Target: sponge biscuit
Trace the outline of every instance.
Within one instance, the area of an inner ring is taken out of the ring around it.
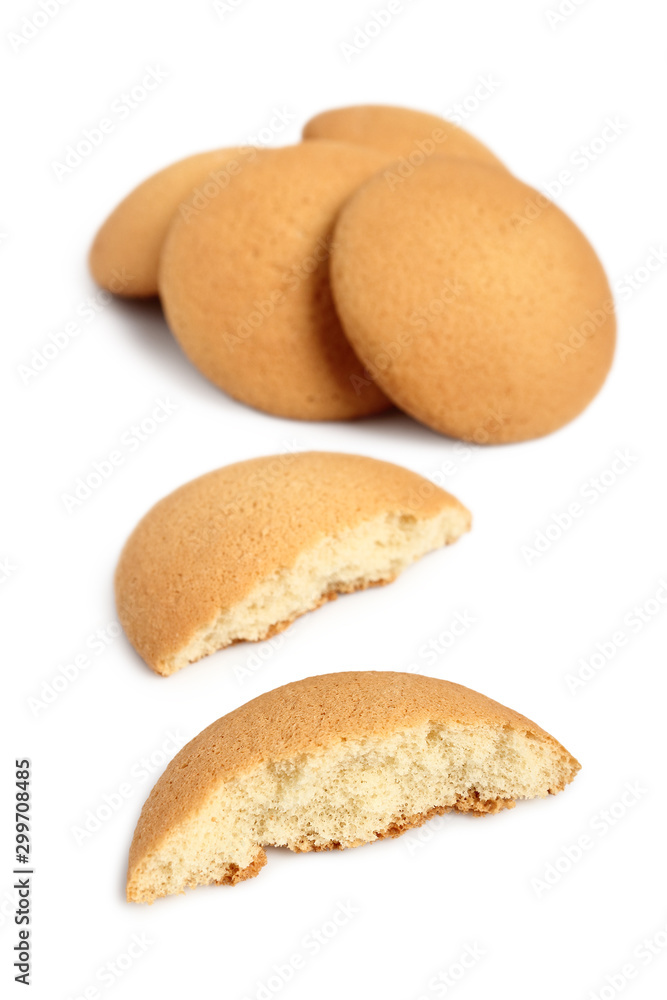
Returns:
[[[378,412],[391,405],[379,388],[363,376],[363,368],[343,334],[330,292],[329,265],[333,227],[341,206],[354,190],[387,162],[387,155],[374,149],[324,141],[264,151],[263,156],[247,166],[205,210],[191,218],[176,217],[165,242],[159,276],[160,292],[168,324],[187,356],[204,375],[234,398],[265,412],[294,419],[325,420],[354,418]]]
[[[119,619],[134,647],[152,669],[165,676],[233,642],[262,640],[285,628],[296,617],[341,594],[393,580],[405,567],[431,550],[454,541],[470,528],[470,514],[455,498],[422,477],[402,467],[362,456],[323,452],[303,452],[254,459],[230,465],[191,481],[160,501],[141,521],[124,547],[116,573],[116,591]]]
[[[546,197],[504,171],[485,164],[434,157],[392,191],[381,173],[369,181],[346,203],[335,230],[331,277],[336,304],[345,330],[369,375],[400,408],[440,433],[481,443],[520,441],[548,434],[572,420],[589,404],[602,385],[611,364],[615,342],[615,318],[611,289],[596,253],[576,225]]]
[[[401,107],[377,105],[359,105],[330,110],[320,113],[307,122],[303,130],[303,139],[325,139],[349,142],[384,150],[397,160],[403,160],[408,168],[419,166],[426,157],[435,154],[503,166],[500,160],[483,144],[468,132],[449,121],[432,114]]]
[[[100,286],[122,297],[148,297],[157,295],[158,264],[164,238],[172,218],[182,202],[199,197],[205,202],[227,186],[232,176],[257,157],[259,151],[250,146],[209,151],[190,156],[166,167],[145,180],[120,202],[98,231],[90,252],[89,261],[91,272]]]
[[[127,899],[144,903],[203,884],[234,884],[257,875],[267,860],[264,846],[285,846],[296,852],[352,847],[386,837],[394,837],[436,815],[453,810],[480,815],[512,807],[517,800],[556,794],[575,777],[580,765],[553,737],[522,715],[470,689],[435,678],[396,672],[353,671],[308,677],[264,694],[213,723],[179,752],[158,781],[143,808],[131,845],[127,882]]]

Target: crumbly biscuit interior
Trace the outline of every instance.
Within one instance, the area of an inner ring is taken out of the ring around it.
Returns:
[[[264,846],[284,846],[296,851],[357,846],[420,824],[425,814],[452,809],[490,813],[513,805],[516,800],[543,796],[559,791],[574,776],[576,765],[559,746],[538,735],[520,732],[509,726],[424,723],[390,735],[344,739],[325,751],[305,753],[291,759],[265,761],[257,768],[224,781],[189,819],[167,833],[157,847],[138,859],[128,877],[128,899],[146,902],[199,885],[236,881],[256,875],[265,861]]]
[[[337,534],[324,537],[318,544],[303,552],[292,566],[279,569],[265,578],[240,602],[231,607],[221,609],[217,617],[198,630],[185,645],[155,666],[161,674],[170,675],[179,669],[235,642],[262,640],[335,595],[390,581],[405,568],[428,552],[454,541],[469,528],[469,513],[460,507],[447,507],[434,517],[424,518],[412,513],[387,512]]]

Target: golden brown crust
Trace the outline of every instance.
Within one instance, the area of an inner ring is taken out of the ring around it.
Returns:
[[[347,203],[336,226],[331,275],[335,300],[347,334],[370,373],[398,406],[439,432],[479,443],[521,441],[549,433],[577,416],[598,392],[611,365],[616,338],[611,289],[593,248],[572,221],[546,197],[508,174],[488,165],[433,157],[393,190],[382,174],[370,180]]]
[[[256,877],[267,862],[267,857],[265,851],[260,848],[259,852],[251,864],[242,869],[236,864],[230,864],[224,876],[213,884],[233,886],[243,881]]]
[[[172,828],[194,817],[216,788],[228,780],[251,771],[263,762],[289,759],[304,753],[322,753],[348,739],[386,736],[426,723],[460,726],[492,725],[512,729],[549,745],[562,761],[567,772],[561,784],[550,789],[554,794],[576,775],[580,765],[552,736],[522,715],[466,687],[432,677],[387,671],[352,671],[310,677],[267,692],[211,724],[177,754],[155,786],[143,808],[130,851],[129,873],[135,872],[144,857],[156,850]],[[493,812],[510,805],[504,800],[485,803],[474,798],[456,803],[458,811]],[[417,825],[420,817],[398,818],[389,830],[402,824]]]
[[[483,144],[469,133],[451,122],[432,114],[400,107],[377,105],[362,105],[345,107],[322,112],[308,121],[302,130],[304,139],[336,140],[370,146],[385,151],[398,159],[407,158],[409,165],[420,166],[424,157],[434,154],[483,162],[502,167],[501,161]]]
[[[189,359],[205,376],[236,399],[261,410],[294,419],[327,420],[353,418],[379,412],[391,405],[375,384],[363,377],[363,369],[344,335],[333,304],[328,276],[332,229],[340,207],[355,189],[389,161],[387,155],[377,150],[338,143],[321,142],[269,150],[235,177],[229,187],[192,218],[175,218],[164,245],[159,278],[160,292],[169,326]]]
[[[191,197],[200,185],[209,184],[211,191],[224,189],[234,174],[261,152],[250,147],[234,147],[195,154],[170,165],[149,177],[129,193],[111,213],[98,231],[90,251],[89,264],[94,280],[104,288],[124,297],[146,297],[158,295],[158,264],[163,242],[172,219],[180,204]]]
[[[322,540],[388,511],[415,518],[430,518],[447,509],[459,512],[469,527],[469,515],[458,500],[415,473],[398,466],[361,456],[322,452],[307,452],[254,459],[219,469],[182,486],[153,507],[135,529],[123,549],[116,572],[116,597],[120,621],[134,647],[154,670],[169,672],[164,663],[224,609],[234,606],[270,575],[293,565],[300,554]],[[334,595],[322,595],[322,603]]]
[[[376,839],[398,838],[409,830],[423,826],[427,821],[436,816],[441,816],[453,811],[471,814],[478,817],[495,814],[503,810],[514,808],[517,803],[512,799],[504,799],[482,800],[476,794],[468,796],[459,796],[456,803],[451,806],[437,806],[419,814],[396,817],[388,827],[375,833]],[[301,853],[344,849],[349,846],[333,841],[324,845],[315,844],[304,838],[303,842],[296,849],[296,853]],[[259,870],[253,874],[258,874]]]

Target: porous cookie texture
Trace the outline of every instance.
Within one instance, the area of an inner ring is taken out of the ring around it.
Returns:
[[[580,765],[555,739],[524,716],[468,688],[439,679],[406,673],[353,671],[309,677],[265,693],[213,723],[179,752],[156,784],[142,810],[131,846],[127,882],[127,900],[142,902],[204,884],[233,884],[257,875],[266,861],[265,846],[285,846],[297,852],[352,847],[399,834],[434,815],[453,810],[482,814],[512,807],[517,800],[556,794],[576,775]]]
[[[433,157],[392,192],[382,175],[372,179],[349,200],[336,225],[331,271],[334,298],[346,333],[371,376],[399,407],[438,432],[479,443],[519,441],[546,435],[572,420],[588,405],[603,384],[611,364],[615,345],[615,318],[611,289],[596,253],[576,225],[544,195],[493,166]]]
[[[164,676],[234,642],[263,640],[287,627],[294,619],[338,595],[391,581],[407,566],[430,551],[454,541],[470,528],[470,514],[461,503],[426,479],[402,467],[362,456],[325,452],[304,452],[258,458],[227,466],[189,482],[156,504],[138,525],[123,549],[116,572],[116,596],[119,618],[132,645],[151,668]]]
[[[182,203],[186,203],[185,216],[190,217],[228,186],[231,178],[241,171],[246,164],[253,161],[262,152],[251,147],[239,147],[204,152],[187,157],[155,173],[133,190],[113,211],[97,233],[90,252],[89,263],[93,277],[100,286],[122,297],[148,297],[157,295],[158,264],[163,242],[172,218]]]
[[[223,193],[192,219],[175,218],[164,245],[159,280],[161,297],[169,326],[189,359],[205,376],[233,397],[264,412],[295,419],[326,420],[359,417],[388,408],[389,402],[373,381],[368,378],[342,331],[331,296],[329,266],[334,222],[342,205],[356,188],[387,163],[387,155],[372,149],[324,141],[270,150],[236,176]]]
[[[502,168],[502,163],[487,147],[468,132],[449,121],[433,114],[401,107],[377,105],[360,105],[328,110],[317,115],[307,122],[303,130],[303,138],[344,141],[380,149],[405,162],[402,167],[398,163],[393,169],[398,179],[405,175],[406,168],[418,168],[427,157],[435,154],[493,164]]]

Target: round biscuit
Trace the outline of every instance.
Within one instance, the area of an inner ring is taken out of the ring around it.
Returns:
[[[378,387],[368,378],[343,333],[333,302],[329,281],[329,260],[333,227],[340,208],[353,191],[387,162],[387,155],[374,149],[323,141],[265,151],[263,156],[245,167],[220,196],[190,218],[176,217],[164,244],[159,277],[160,292],[168,324],[189,359],[210,380],[239,401],[271,414],[295,419],[326,420],[353,418],[379,412],[391,405]]]
[[[596,253],[576,225],[545,196],[505,172],[484,164],[434,157],[394,189],[382,173],[369,181],[348,201],[335,230],[331,274],[335,301],[347,335],[372,378],[399,407],[433,429],[452,437],[481,443],[522,441],[548,434],[575,418],[597,394],[611,365],[615,342],[615,317],[611,289]]]
[[[360,105],[329,110],[316,115],[305,124],[302,135],[304,139],[325,139],[350,142],[383,150],[395,157],[406,161],[401,165],[404,171],[417,167],[428,157],[435,154],[461,159],[469,159],[502,167],[502,163],[491,150],[469,133],[450,121],[432,114],[401,107],[378,105]]]
[[[197,196],[197,189],[201,187],[200,198],[207,199],[204,188],[211,191],[210,198],[226,187],[232,175],[260,153],[250,146],[209,151],[193,155],[172,164],[150,176],[129,193],[110,214],[97,233],[89,254],[89,266],[95,281],[102,287],[122,297],[134,298],[156,296],[158,291],[157,280],[159,258],[163,241],[173,216],[181,203]]]

